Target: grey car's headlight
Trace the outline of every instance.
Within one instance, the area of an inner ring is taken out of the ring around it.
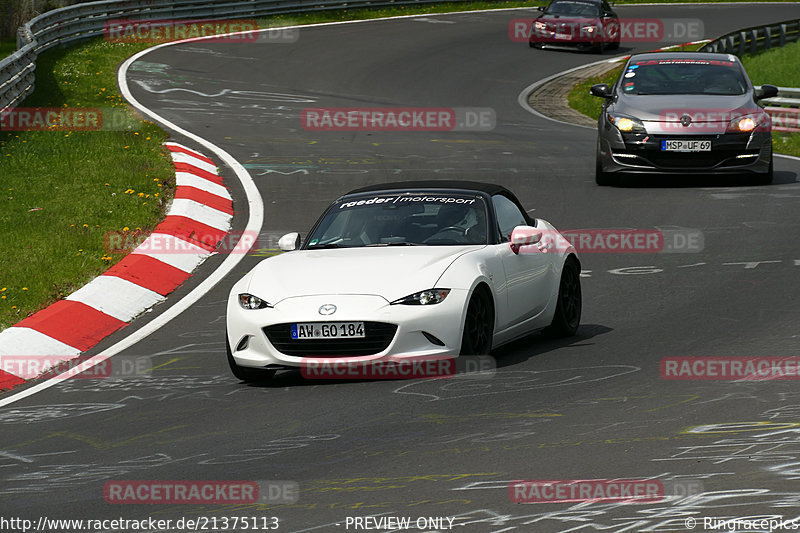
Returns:
[[[769,116],[765,114],[753,114],[740,116],[731,120],[727,128],[726,132],[743,133],[749,133],[754,130],[763,131],[770,131],[770,121]]]
[[[607,113],[607,120],[611,123],[620,131],[626,133],[647,133],[643,123],[637,118],[615,113]]]
[[[258,297],[251,294],[246,293],[242,293],[238,295],[239,303],[241,307],[248,310],[252,310],[268,308],[272,308],[272,305],[266,301]]]
[[[392,305],[396,304],[413,305],[431,305],[439,303],[445,299],[449,293],[451,289],[443,289],[436,288],[418,292],[391,302]]]

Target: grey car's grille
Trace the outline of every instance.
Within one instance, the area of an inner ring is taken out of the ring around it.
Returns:
[[[317,339],[299,340],[291,338],[291,323],[286,323],[273,325],[262,328],[268,339],[277,350],[286,355],[301,357],[333,357],[366,356],[379,353],[388,347],[395,335],[398,325],[378,322],[364,322],[365,338],[339,339]]]
[[[668,136],[640,134],[636,137],[625,135],[627,149],[621,151],[615,150],[613,154],[624,154],[637,155],[636,159],[628,157],[618,159],[622,164],[644,166],[653,166],[665,169],[691,169],[706,170],[721,167],[738,166],[754,162],[752,159],[743,160],[736,157],[740,155],[758,154],[759,150],[746,150],[749,135],[743,134],[729,134],[710,137],[674,135]],[[661,141],[666,139],[708,140],[712,141],[712,150],[707,152],[665,152],[660,149]],[[649,140],[645,144],[641,143],[643,136]]]

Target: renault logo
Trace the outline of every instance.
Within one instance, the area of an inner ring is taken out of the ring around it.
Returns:
[[[330,304],[324,304],[318,309],[319,314],[324,315],[331,315],[335,313],[337,309],[336,305]]]
[[[689,115],[685,114],[680,118],[680,124],[681,122],[682,126],[687,127],[692,123],[692,119]]]

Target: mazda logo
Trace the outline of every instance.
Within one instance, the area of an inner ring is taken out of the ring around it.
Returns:
[[[336,305],[330,304],[325,304],[320,307],[318,311],[320,315],[331,315],[335,313],[337,309]]]
[[[692,119],[689,115],[685,114],[680,118],[680,124],[681,122],[682,126],[687,127],[692,123]]]

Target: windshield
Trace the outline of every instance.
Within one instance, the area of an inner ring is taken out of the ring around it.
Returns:
[[[742,70],[732,61],[675,58],[671,59],[638,61],[630,63],[620,81],[622,92],[627,95],[670,95],[693,94],[720,95],[743,95],[748,87]]]
[[[599,5],[600,4],[576,1],[555,1],[557,2],[552,2],[546,11],[547,14],[567,16],[584,17],[595,17],[599,15]]]
[[[306,249],[342,248],[374,246],[487,244],[487,228],[486,205],[481,196],[460,194],[404,192],[393,194],[344,198],[330,207],[307,241]]]

